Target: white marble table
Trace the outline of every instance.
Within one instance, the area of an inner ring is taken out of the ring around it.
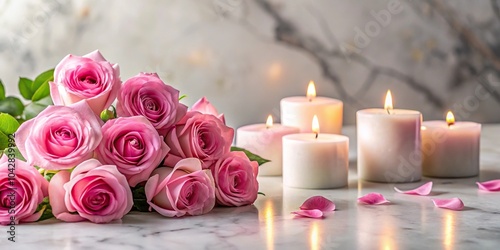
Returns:
[[[466,205],[466,210],[457,212],[435,208],[428,197],[419,197],[396,194],[393,190],[394,184],[380,184],[358,181],[356,174],[354,160],[351,166],[348,188],[332,190],[301,190],[282,187],[281,178],[267,177],[260,178],[261,190],[267,196],[260,196],[254,206],[235,208],[218,208],[206,215],[179,219],[167,219],[153,213],[149,214],[135,213],[126,216],[123,221],[105,225],[86,223],[66,224],[53,219],[39,223],[21,225],[16,228],[16,243],[7,242],[6,227],[2,232],[0,243],[1,249],[30,250],[39,248],[72,250],[77,249],[137,250],[146,249],[330,249],[500,249],[500,193],[479,193],[474,182],[500,178],[500,125],[484,125],[483,130],[481,156],[481,172],[479,177],[462,179],[434,179],[434,190],[439,198],[460,197]],[[297,209],[304,200],[313,195],[323,195],[333,200],[337,205],[338,210],[322,219],[297,219],[289,213]],[[356,198],[363,194],[374,191],[382,193],[392,201],[391,205],[369,207],[357,205]],[[351,138],[351,147],[355,148],[352,128],[345,130]],[[418,183],[397,185],[402,188],[416,187]],[[432,179],[424,178],[420,184]]]

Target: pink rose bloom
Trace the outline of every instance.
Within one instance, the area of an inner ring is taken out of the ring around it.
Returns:
[[[83,100],[87,100],[91,108],[96,115],[100,115],[101,112],[109,107],[115,99],[119,92],[121,84],[119,67],[118,64],[112,64],[107,61],[98,50],[96,50],[82,57],[71,55],[66,56],[56,67],[54,73],[54,81],[50,83],[50,94],[55,105],[69,105]]]
[[[36,213],[37,206],[43,202],[44,197],[48,196],[48,181],[43,178],[34,167],[21,160],[15,159],[10,159],[4,154],[0,159],[0,224],[5,225],[11,224],[11,216],[14,217],[13,223],[18,224],[21,222],[35,222],[41,217],[43,210]]]
[[[200,161],[194,158],[180,160],[173,169],[164,167],[159,168],[153,171],[152,177],[148,180],[145,186],[145,192],[148,203],[153,209],[162,215],[168,217],[180,217],[186,215],[199,215],[207,213],[212,210],[215,205],[215,194],[213,178],[209,170],[203,170]]]
[[[77,165],[86,160],[92,158],[94,150],[102,140],[101,127],[102,122],[92,111],[85,100],[80,101],[80,102],[66,106],[49,106],[34,118],[25,122],[21,125],[16,133],[16,143],[21,153],[27,160],[28,164],[51,170],[59,170],[72,168]]]
[[[165,140],[171,150],[165,159],[164,165],[171,167],[182,159],[189,158],[197,158],[201,160],[204,169],[208,168],[215,161],[225,154],[229,152],[230,150],[234,135],[234,130],[222,123],[219,119],[212,115],[203,114],[195,111],[190,111],[181,120],[178,124],[167,133]]]
[[[204,114],[209,114],[213,115],[217,117],[225,124],[226,124],[224,114],[219,114],[215,107],[210,103],[206,97],[203,97],[200,99],[192,106],[190,111],[197,111]]]
[[[221,157],[210,169],[214,177],[215,182],[217,203],[226,206],[240,206],[252,204],[257,199],[259,185],[257,180],[258,164],[256,161],[250,161],[248,157],[242,152],[230,152]]]
[[[125,81],[121,91],[118,96],[117,111],[118,116],[142,116],[146,117],[162,136],[181,119],[187,113],[187,107],[179,102],[179,91],[168,85],[163,82],[156,73],[140,73],[140,74]]]
[[[139,183],[147,180],[150,176],[153,170],[160,165],[169,150],[162,137],[161,137],[147,119],[141,116],[134,116],[132,117],[122,117],[110,120],[102,127],[103,139],[96,150],[97,159],[106,164],[116,165],[118,169],[127,179],[130,186],[134,187]]]
[[[68,222],[76,222],[86,220],[96,223],[106,223],[115,220],[120,219],[130,211],[133,205],[133,199],[131,190],[128,185],[126,178],[120,173],[114,165],[102,165],[97,159],[90,159],[77,166],[71,173],[68,171],[61,171],[54,175],[49,185],[49,190],[50,202],[54,216],[58,219]]]

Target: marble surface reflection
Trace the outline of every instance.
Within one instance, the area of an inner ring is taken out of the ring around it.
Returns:
[[[17,227],[16,243],[8,243],[6,232],[0,239],[3,248],[26,250],[39,248],[72,250],[77,249],[137,250],[146,249],[348,249],[497,249],[500,243],[500,193],[481,193],[474,182],[500,178],[500,149],[497,145],[500,134],[500,125],[485,125],[483,129],[481,163],[481,173],[478,177],[458,179],[435,179],[425,178],[419,183],[398,184],[399,188],[406,189],[413,188],[430,180],[434,181],[433,196],[439,198],[460,197],[467,207],[462,211],[450,211],[434,207],[429,197],[412,196],[399,194],[393,191],[394,184],[381,184],[359,181],[356,175],[354,160],[351,165],[348,187],[331,190],[311,190],[288,188],[282,186],[280,177],[260,177],[260,189],[267,196],[260,196],[253,206],[234,208],[218,208],[206,215],[179,219],[167,219],[153,213],[149,214],[133,213],[125,217],[123,221],[105,225],[97,225],[89,223],[65,224],[53,219],[39,223],[21,225]],[[304,200],[313,195],[322,195],[334,201],[338,210],[327,215],[324,219],[295,218],[290,212],[298,209]],[[373,206],[364,206],[356,204],[356,197],[370,192],[380,192],[391,201],[391,205]],[[353,129],[347,129],[346,133],[352,135]]]

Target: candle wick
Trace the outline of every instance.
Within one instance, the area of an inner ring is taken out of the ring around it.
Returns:
[[[319,133],[316,133],[315,136],[316,140],[318,137]]]
[[[390,109],[386,109],[387,113],[390,114],[391,114],[390,111]]]

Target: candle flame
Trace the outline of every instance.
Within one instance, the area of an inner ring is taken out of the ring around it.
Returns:
[[[269,115],[266,121],[266,128],[271,128],[273,125],[273,120],[272,115]]]
[[[307,92],[307,97],[309,101],[312,101],[316,96],[316,92],[315,85],[313,81],[310,81],[308,85]]]
[[[452,112],[450,111],[449,110],[446,116],[446,121],[448,125],[449,126],[453,125],[455,122],[455,118]]]
[[[392,95],[390,90],[388,90],[386,96],[384,108],[389,114],[392,109],[393,111],[393,104]]]
[[[316,139],[317,138],[320,130],[319,123],[317,115],[314,115],[312,122],[312,129],[313,133],[317,134],[316,135]]]

